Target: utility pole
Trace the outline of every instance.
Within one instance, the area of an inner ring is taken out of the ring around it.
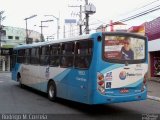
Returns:
[[[83,27],[82,18],[82,5],[78,6],[68,6],[71,7],[79,7],[80,9],[80,13],[78,14],[79,16],[79,24],[78,22],[79,28],[79,35],[82,35],[82,25]]]
[[[43,15],[46,16],[50,16],[56,19],[57,21],[57,39],[59,39],[59,35],[60,25],[59,26],[60,22],[60,17],[57,17],[53,15]]]
[[[85,0],[85,12],[84,10],[85,14],[85,18],[86,20],[85,24],[86,34],[89,34],[89,14],[94,14],[96,11],[96,7],[92,4],[88,4],[88,0]]]
[[[3,28],[2,24],[2,20],[6,19],[4,18],[6,17],[2,17],[2,16],[4,12],[5,11],[0,11],[0,55],[1,53],[1,37]]]
[[[89,34],[89,13],[85,10],[86,23],[85,24],[86,34]],[[87,8],[88,4],[88,0],[85,0],[85,5]]]
[[[26,44],[28,44],[29,43],[28,38],[28,29],[27,24],[28,26],[27,21],[27,20],[33,18],[37,16],[38,15],[33,15],[24,19],[26,22]]]
[[[41,27],[40,25],[41,29],[41,41],[44,41],[44,38],[42,29],[43,27],[47,27],[48,26],[43,26],[42,23],[45,22],[51,22],[55,20],[44,20],[46,21],[41,21]]]
[[[78,34],[82,35],[82,25],[83,27],[82,22],[82,5],[80,5],[80,16],[79,14],[80,20],[79,21],[80,33]]]
[[[92,4],[88,3],[88,0],[85,0],[84,10],[86,22],[85,20],[85,26],[86,34],[89,34],[89,16],[90,14],[94,14],[96,11],[96,7]],[[79,18],[80,16],[79,20],[80,34],[81,36],[82,32],[82,28],[83,24],[82,19],[82,5],[78,6],[68,6],[71,7],[80,7],[80,11]]]

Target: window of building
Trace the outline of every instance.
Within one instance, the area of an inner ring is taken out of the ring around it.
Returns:
[[[15,36],[15,40],[19,40],[19,36]]]
[[[13,39],[13,36],[8,36],[8,39]]]
[[[91,62],[92,54],[92,45],[93,47],[92,42],[91,40],[83,40],[85,41],[80,41],[76,43],[76,48],[75,53],[76,51],[75,57],[75,61],[74,66],[77,68],[85,69],[89,68]]]

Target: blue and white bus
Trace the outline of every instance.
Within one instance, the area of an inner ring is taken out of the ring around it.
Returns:
[[[145,100],[147,96],[146,83],[148,66],[147,49],[147,38],[144,36],[136,34],[123,32],[98,32],[100,33],[95,33],[72,38],[50,41],[46,42],[23,45],[14,48],[13,53],[12,79],[18,82],[21,86],[25,85],[46,93],[47,93],[50,100],[55,101],[57,97],[87,104],[102,104],[122,102],[127,102],[134,101]]]

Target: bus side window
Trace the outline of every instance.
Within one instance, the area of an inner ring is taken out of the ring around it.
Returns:
[[[24,63],[24,56],[25,52],[24,49],[20,49],[22,50],[18,50],[18,55],[17,62],[20,63]]]
[[[50,66],[55,66],[53,67],[59,66],[60,56],[59,57],[60,53],[60,44],[53,44],[55,45],[51,45],[50,48]]]
[[[65,43],[62,43],[61,54],[61,62],[60,66],[63,67],[72,67],[73,66],[74,54],[74,42],[69,42]]]
[[[30,49],[25,49],[25,62],[26,64],[30,64]]]
[[[41,47],[40,58],[40,65],[49,65],[49,53],[50,51],[49,46],[43,46]]]
[[[39,64],[39,51],[40,53],[39,47],[35,48],[32,48],[31,51],[31,59],[30,63],[33,64],[37,64],[35,65]]]
[[[75,61],[75,65],[74,63],[75,68],[85,69],[89,68],[91,60],[92,54],[92,41],[90,40],[86,40],[78,42],[76,44],[76,50]]]

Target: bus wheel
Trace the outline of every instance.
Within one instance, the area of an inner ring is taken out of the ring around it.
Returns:
[[[55,81],[51,81],[50,83],[49,81],[48,88],[48,96],[49,100],[54,101],[56,100],[56,86],[54,82]]]
[[[19,83],[19,85],[22,89],[24,86],[22,83],[21,77],[19,73],[17,76],[17,80]]]

